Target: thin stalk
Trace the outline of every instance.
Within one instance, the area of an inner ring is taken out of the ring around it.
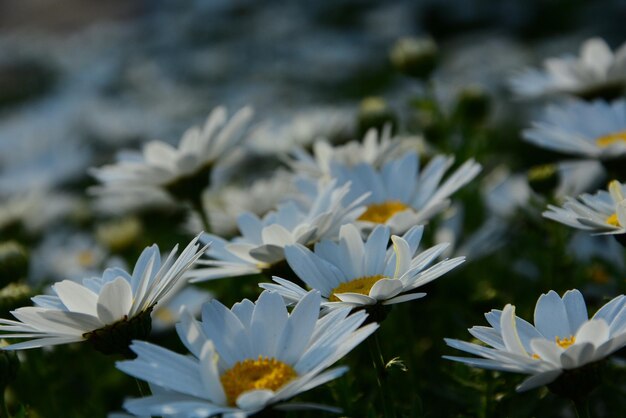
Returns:
[[[2,392],[0,394],[0,418],[8,418],[10,417],[8,409],[6,404],[5,397],[5,388],[2,388]]]
[[[575,416],[578,418],[591,418],[590,410],[589,405],[588,399],[583,399],[585,400],[572,401],[574,408]]]
[[[376,375],[377,382],[382,403],[384,416],[386,418],[395,418],[395,415],[390,407],[388,402],[390,394],[386,382],[386,374],[384,358],[383,358],[377,333],[373,333],[375,334],[368,339],[368,343],[369,349]]]
[[[212,231],[210,224],[210,220],[208,214],[204,209],[201,196],[197,196],[190,199],[190,204],[191,202],[192,207],[197,213],[200,217],[203,227],[204,231],[207,233],[211,233]]]

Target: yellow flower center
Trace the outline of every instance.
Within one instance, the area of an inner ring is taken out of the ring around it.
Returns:
[[[82,267],[91,267],[95,262],[95,256],[92,251],[88,250],[83,250],[78,252],[76,256],[78,264]]]
[[[338,286],[334,288],[329,297],[329,301],[337,302],[341,300],[334,294],[341,293],[356,293],[365,295],[369,295],[369,293],[373,285],[384,277],[383,275],[377,275],[373,276],[365,277],[355,279],[348,282],[342,283]]]
[[[626,130],[622,131],[608,134],[601,137],[596,140],[596,144],[600,147],[605,148],[610,146],[621,141],[626,142]]]
[[[561,348],[566,349],[575,343],[575,338],[572,334],[568,337],[560,338],[559,336],[555,337],[556,344],[560,346]]]
[[[388,201],[381,203],[375,203],[368,206],[366,210],[357,220],[367,221],[375,223],[384,223],[396,213],[409,209],[410,207],[399,201]]]
[[[541,358],[538,354],[534,353],[531,357],[536,360],[540,360]]]
[[[610,225],[618,227],[622,226],[620,224],[616,213],[614,213],[608,217],[605,222]]]
[[[296,372],[291,366],[273,358],[259,356],[257,360],[247,359],[237,363],[231,368],[223,373],[220,378],[229,406],[235,406],[237,399],[242,393],[253,390],[267,389],[275,391],[294,379],[298,376]]]

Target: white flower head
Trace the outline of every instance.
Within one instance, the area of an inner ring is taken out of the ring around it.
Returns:
[[[175,260],[178,247],[174,248],[166,260],[162,262],[158,247],[154,245],[145,249],[140,256],[131,274],[120,268],[105,269],[103,276],[84,279],[81,284],[68,280],[57,282],[51,287],[56,295],[41,295],[31,298],[36,306],[19,308],[11,312],[17,320],[0,319],[0,331],[7,332],[2,338],[30,338],[30,340],[5,347],[10,350],[32,348],[83,341],[89,338],[89,334],[122,321],[130,321],[151,311],[154,306],[167,295],[194,263],[203,253],[206,247],[201,249],[196,236]]]
[[[533,325],[515,316],[515,307],[509,304],[502,310],[493,310],[485,315],[491,327],[475,326],[468,331],[476,338],[490,346],[485,346],[452,339],[445,340],[449,346],[483,358],[475,358],[443,356],[448,359],[462,362],[473,366],[487,369],[521,373],[532,375],[516,388],[520,392],[551,383],[566,371],[579,368],[588,364],[602,360],[626,344],[626,298],[623,294],[615,298],[599,309],[593,317],[589,320],[585,302],[581,293],[577,290],[566,291],[562,299],[554,290],[541,295],[536,304]]]
[[[270,177],[257,179],[248,186],[230,185],[220,188],[210,188],[203,193],[203,208],[209,215],[209,220],[211,224],[211,231],[217,235],[224,236],[232,236],[237,234],[237,219],[243,212],[250,212],[260,217],[264,216],[284,200],[286,196],[290,196],[296,193],[296,187],[294,181],[294,175],[290,172],[278,169]],[[188,220],[185,226],[187,231],[197,231],[202,229],[201,220],[197,214],[193,213]]]
[[[622,99],[609,103],[600,100],[588,102],[572,99],[560,105],[550,105],[545,109],[542,119],[533,123],[531,128],[527,129],[523,132],[524,139],[540,147],[567,154],[597,159],[609,159],[626,155],[626,101]]]
[[[177,148],[161,141],[150,141],[144,147],[142,153],[125,152],[118,155],[118,163],[91,169],[92,174],[103,186],[92,188],[94,193],[100,195],[131,195],[138,194],[138,198],[150,201],[163,199],[163,195],[167,192],[176,194],[180,182],[184,183],[199,176],[203,177],[202,186],[206,186],[209,181],[209,172],[213,165],[226,157],[246,139],[244,132],[253,112],[248,106],[238,111],[228,121],[226,110],[221,106],[212,111],[203,128],[193,127],[184,133]],[[202,188],[198,188],[197,193],[201,193]]]
[[[369,192],[369,197],[364,201],[368,208],[358,219],[360,225],[366,229],[371,229],[378,224],[384,224],[390,227],[393,233],[403,233],[413,226],[424,223],[448,207],[450,203],[450,196],[473,179],[481,171],[481,165],[469,159],[440,184],[445,173],[455,161],[453,157],[436,156],[420,171],[418,155],[414,152],[408,152],[399,158],[387,162],[379,169],[367,163],[358,164],[352,167],[334,163],[331,172],[341,185],[349,181],[352,185],[346,198],[350,200]]]
[[[352,308],[379,304],[388,305],[407,301],[423,297],[426,293],[415,293],[414,290],[436,279],[464,262],[464,256],[443,261],[430,265],[447,248],[448,244],[441,244],[419,253],[417,249],[422,236],[423,226],[417,226],[410,229],[403,237],[391,236],[393,244],[389,249],[390,229],[379,224],[364,241],[356,225],[349,224],[342,226],[338,242],[324,240],[316,244],[314,252],[301,245],[289,245],[285,250],[287,261],[294,272],[310,287],[321,292],[324,299],[323,308],[330,309],[347,306]],[[296,284],[275,276],[274,281],[279,284],[261,283],[262,288],[276,291],[281,294],[287,303],[295,303],[308,293]]]
[[[327,369],[375,331],[379,325],[372,323],[360,328],[367,316],[363,311],[350,315],[350,309],[339,310],[319,319],[320,299],[319,292],[311,291],[296,306],[290,315],[279,294],[265,291],[255,303],[246,299],[229,309],[215,300],[203,305],[202,322],[195,320],[187,313],[176,327],[181,340],[191,352],[191,356],[181,355],[149,343],[136,341],[131,347],[138,357],[134,360],[116,363],[118,368],[131,376],[148,381],[155,390],[151,396],[128,400],[124,404],[125,409],[136,415],[157,415],[167,417],[206,417],[220,415],[227,417],[245,417],[285,401],[300,393],[316,387],[336,378],[346,372],[346,367]]]
[[[333,162],[351,166],[361,163],[369,163],[377,169],[386,162],[403,154],[406,150],[408,142],[391,136],[391,125],[387,124],[379,133],[374,127],[368,130],[362,141],[351,141],[345,144],[333,146],[326,140],[318,140],[313,143],[312,154],[302,147],[295,148],[291,154],[292,158],[286,161],[295,172],[316,178],[323,177],[330,178]]]
[[[613,95],[622,91],[626,83],[626,44],[622,45],[614,54],[602,38],[591,38],[582,44],[580,50],[580,57],[566,56],[544,60],[544,70],[530,69],[525,69],[511,79],[511,87],[518,96],[529,98],[558,93],[572,94],[584,97],[595,97],[603,95]]]
[[[609,182],[608,191],[602,189],[593,195],[585,193],[581,195],[576,199],[568,197],[561,207],[548,204],[548,210],[542,213],[544,217],[578,229],[587,230],[599,234],[622,234],[626,232],[626,186],[616,180]]]
[[[200,238],[204,242],[211,242],[211,247],[206,253],[214,260],[202,260],[198,263],[208,267],[195,269],[190,273],[193,281],[198,281],[260,273],[285,260],[284,247],[293,244],[311,245],[325,238],[334,238],[338,233],[341,225],[352,222],[361,214],[364,209],[361,205],[365,196],[359,196],[345,205],[346,197],[349,193],[350,183],[337,187],[335,181],[327,182],[319,182],[314,184],[303,182],[302,187],[313,186],[304,192],[304,197],[297,202],[293,200],[279,205],[278,209],[261,218],[251,213],[245,213],[239,216],[238,225],[242,235],[229,242],[215,235],[205,234]]]

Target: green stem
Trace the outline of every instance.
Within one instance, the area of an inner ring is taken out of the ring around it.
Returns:
[[[191,199],[190,198],[190,202],[193,208],[197,213],[200,217],[205,233],[211,233],[212,231],[210,224],[210,220],[208,214],[204,209],[202,202],[202,196],[198,196]]]
[[[5,398],[5,388],[2,388],[2,392],[0,394],[0,418],[9,418],[10,416],[6,403]]]
[[[591,418],[590,410],[589,405],[588,399],[583,399],[585,400],[572,401],[574,408],[575,416],[578,418]]]
[[[386,374],[384,358],[383,358],[378,337],[378,333],[373,333],[375,334],[368,339],[368,344],[372,360],[376,375],[377,382],[382,403],[384,415],[385,418],[391,417],[391,418],[395,417],[395,415],[389,406],[388,399],[390,395],[386,383]]]

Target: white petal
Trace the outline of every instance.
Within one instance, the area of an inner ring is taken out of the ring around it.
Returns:
[[[98,297],[95,293],[83,286],[75,282],[68,280],[64,280],[53,285],[52,287],[68,310],[76,312],[84,313],[89,315],[96,316],[96,306]]]
[[[552,291],[541,295],[537,302],[534,314],[534,324],[538,331],[548,340],[552,340],[556,337],[563,337],[571,335],[567,313],[563,302],[556,292]]]
[[[128,281],[121,277],[104,285],[98,297],[97,310],[99,319],[105,324],[111,324],[123,318],[128,315],[133,301],[132,289]]]
[[[263,390],[255,390],[242,393],[237,399],[236,403],[238,407],[244,410],[249,411],[256,411],[262,409],[274,396],[274,392],[270,390],[265,389]]]
[[[575,337],[576,344],[586,342],[590,342],[596,347],[597,347],[605,342],[609,339],[609,327],[603,319],[593,319],[584,323],[580,328],[576,334]]]
[[[403,285],[401,281],[397,279],[392,279],[384,278],[377,281],[372,287],[369,292],[369,296],[377,300],[384,300],[389,299],[398,295],[403,289]]]
[[[557,379],[562,372],[562,370],[553,370],[537,374],[532,376],[527,379],[521,384],[516,387],[517,392],[522,392],[541,386],[546,385],[552,382]]]
[[[515,312],[515,308],[513,305],[507,304],[503,311],[500,319],[500,323],[503,341],[506,348],[513,353],[514,353],[526,356],[528,355],[519,337],[516,327]]]

